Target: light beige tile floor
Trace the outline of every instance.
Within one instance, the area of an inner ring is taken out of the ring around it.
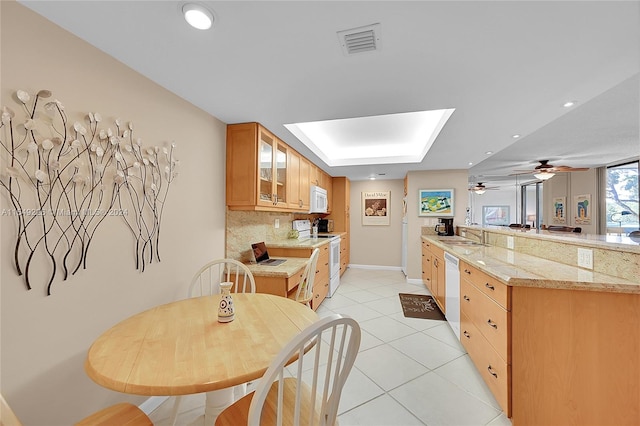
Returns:
[[[368,426],[401,426],[408,425],[450,426],[472,425],[510,426],[510,421],[503,413],[447,322],[404,317],[397,293],[411,293],[430,294],[423,285],[408,284],[403,273],[395,270],[375,270],[349,268],[341,278],[341,284],[334,296],[324,301],[317,311],[320,316],[338,313],[350,315],[359,322],[362,330],[362,342],[354,367],[345,385],[341,399],[338,419],[341,426],[359,425]],[[178,420],[179,425],[195,424],[204,411],[204,394],[183,397]],[[165,426],[174,400],[170,399],[149,415],[155,424]]]

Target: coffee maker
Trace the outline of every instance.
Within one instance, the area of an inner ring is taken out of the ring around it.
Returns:
[[[453,236],[454,234],[453,218],[439,218],[439,223],[435,226],[435,230],[438,236]]]

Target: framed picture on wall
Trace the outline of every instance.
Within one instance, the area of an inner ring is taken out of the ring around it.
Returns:
[[[587,225],[591,224],[592,208],[590,204],[591,200],[590,193],[585,195],[581,195],[575,196],[574,208],[575,214],[575,224],[580,225]]]
[[[566,224],[566,197],[554,197],[553,200],[553,209],[552,224]]]
[[[362,192],[362,225],[373,225],[375,226],[390,225],[390,191],[374,191],[370,192]]]
[[[454,189],[421,189],[419,192],[419,216],[435,216],[439,217],[446,216],[454,216]]]
[[[482,221],[483,226],[487,225],[502,226],[508,226],[510,223],[510,207],[506,205],[501,205],[499,206],[483,206],[483,210]]]

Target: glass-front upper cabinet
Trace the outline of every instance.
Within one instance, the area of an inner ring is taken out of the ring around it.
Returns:
[[[282,144],[278,144],[276,152],[275,164],[276,176],[277,176],[275,184],[276,184],[276,188],[277,202],[278,204],[287,202],[287,152],[288,148]]]
[[[273,203],[273,157],[273,144],[276,141],[263,131],[260,131],[259,152],[259,202]]]
[[[260,126],[259,133],[259,149],[258,153],[259,171],[258,181],[259,195],[258,204],[266,206],[281,206],[286,203],[287,177],[287,146],[278,142],[277,138],[265,129]]]

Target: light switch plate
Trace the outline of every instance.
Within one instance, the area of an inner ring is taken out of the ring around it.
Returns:
[[[275,228],[279,228],[280,226],[280,221],[277,217],[275,220],[274,226]]]
[[[514,249],[514,237],[512,236],[507,236],[507,248],[510,249]]]
[[[578,248],[578,266],[584,268],[593,269],[593,251],[590,249]]]

